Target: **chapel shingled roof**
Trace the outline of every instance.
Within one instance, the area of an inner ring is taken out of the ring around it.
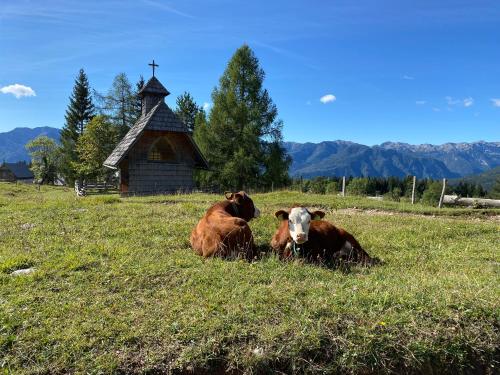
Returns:
[[[141,98],[148,94],[159,95],[164,96],[168,96],[170,93],[161,83],[157,78],[153,76],[148,81],[139,91],[138,94]]]
[[[185,125],[166,104],[162,99],[145,115],[140,117],[138,120],[119,143],[105,161],[103,165],[107,167],[116,169],[125,156],[137,141],[144,130],[173,131],[171,132],[183,133],[192,147],[195,157],[196,166],[204,169],[208,169],[208,164],[193,139],[188,129]],[[143,88],[138,92],[143,97],[149,94],[167,96],[169,93],[165,88],[155,77],[152,77]]]

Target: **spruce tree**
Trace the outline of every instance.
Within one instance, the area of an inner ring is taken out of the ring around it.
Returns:
[[[86,75],[83,69],[80,69],[79,73],[76,79],[72,94],[70,97],[70,102],[66,111],[65,118],[65,124],[61,131],[61,171],[67,183],[72,184],[78,178],[77,173],[73,166],[74,163],[78,161],[78,156],[76,150],[76,144],[80,136],[82,135],[86,125],[93,118],[95,110],[90,92],[90,86]]]
[[[194,100],[194,98],[187,92],[185,92],[177,98],[176,101],[177,107],[175,111],[176,114],[187,127],[190,132],[193,133],[195,128],[195,120],[197,115],[202,109]]]
[[[134,106],[133,113],[134,123],[138,120],[142,113],[142,100],[138,94],[140,90],[144,87],[145,83],[143,76],[141,75],[138,82],[136,84],[136,89],[134,95]]]
[[[203,107],[197,114],[195,118],[195,123],[193,137],[200,150],[208,150],[209,146],[209,138],[207,120],[205,110],[204,112]],[[211,174],[201,170],[195,170],[195,181],[199,187],[209,187],[211,184],[210,177]]]
[[[243,45],[235,52],[212,94],[213,105],[206,128],[195,137],[199,140],[203,136],[200,146],[212,170],[200,178],[207,184],[217,185],[225,189],[240,189],[249,187],[270,186],[272,182],[276,188],[288,182],[288,167],[290,162],[282,145],[282,122],[277,119],[278,112],[267,91],[263,88],[264,72],[260,67],[258,59],[247,45]]]
[[[494,185],[490,191],[489,193],[489,197],[493,199],[500,199],[500,177],[497,177]]]

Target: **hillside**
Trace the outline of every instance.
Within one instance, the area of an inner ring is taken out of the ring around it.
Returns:
[[[29,141],[41,135],[45,135],[58,141],[59,139],[59,129],[51,127],[41,127],[31,128],[23,127],[21,128],[16,128],[8,132],[0,133],[0,162],[6,162],[29,161],[30,159],[29,155],[24,146]]]
[[[307,178],[317,176],[338,176],[342,175],[363,176],[398,176],[415,175],[420,178],[428,177],[435,178],[456,178],[484,171],[500,165],[500,142],[449,143],[442,145],[411,145],[403,143],[388,142],[372,147],[340,140],[317,143],[305,143],[285,142],[285,148],[293,160],[290,170],[291,176],[302,176]]]
[[[459,181],[463,181],[471,183],[478,184],[482,185],[485,189],[489,191],[495,184],[496,180],[500,178],[500,166],[493,168],[482,173],[476,175],[472,175],[457,179],[452,180],[451,183],[458,183]]]

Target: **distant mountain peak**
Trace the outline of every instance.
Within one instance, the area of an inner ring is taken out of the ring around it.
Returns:
[[[33,128],[25,127],[19,127],[7,132],[0,133],[0,162],[8,162],[29,161],[30,157],[24,145],[31,140],[39,136],[44,135],[59,141],[60,135],[60,129],[46,126],[41,126]]]

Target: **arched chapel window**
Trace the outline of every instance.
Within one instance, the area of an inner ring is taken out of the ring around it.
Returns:
[[[176,158],[175,153],[172,147],[166,137],[161,137],[152,145],[149,151],[148,156],[148,160],[153,161],[162,161],[175,162]]]

